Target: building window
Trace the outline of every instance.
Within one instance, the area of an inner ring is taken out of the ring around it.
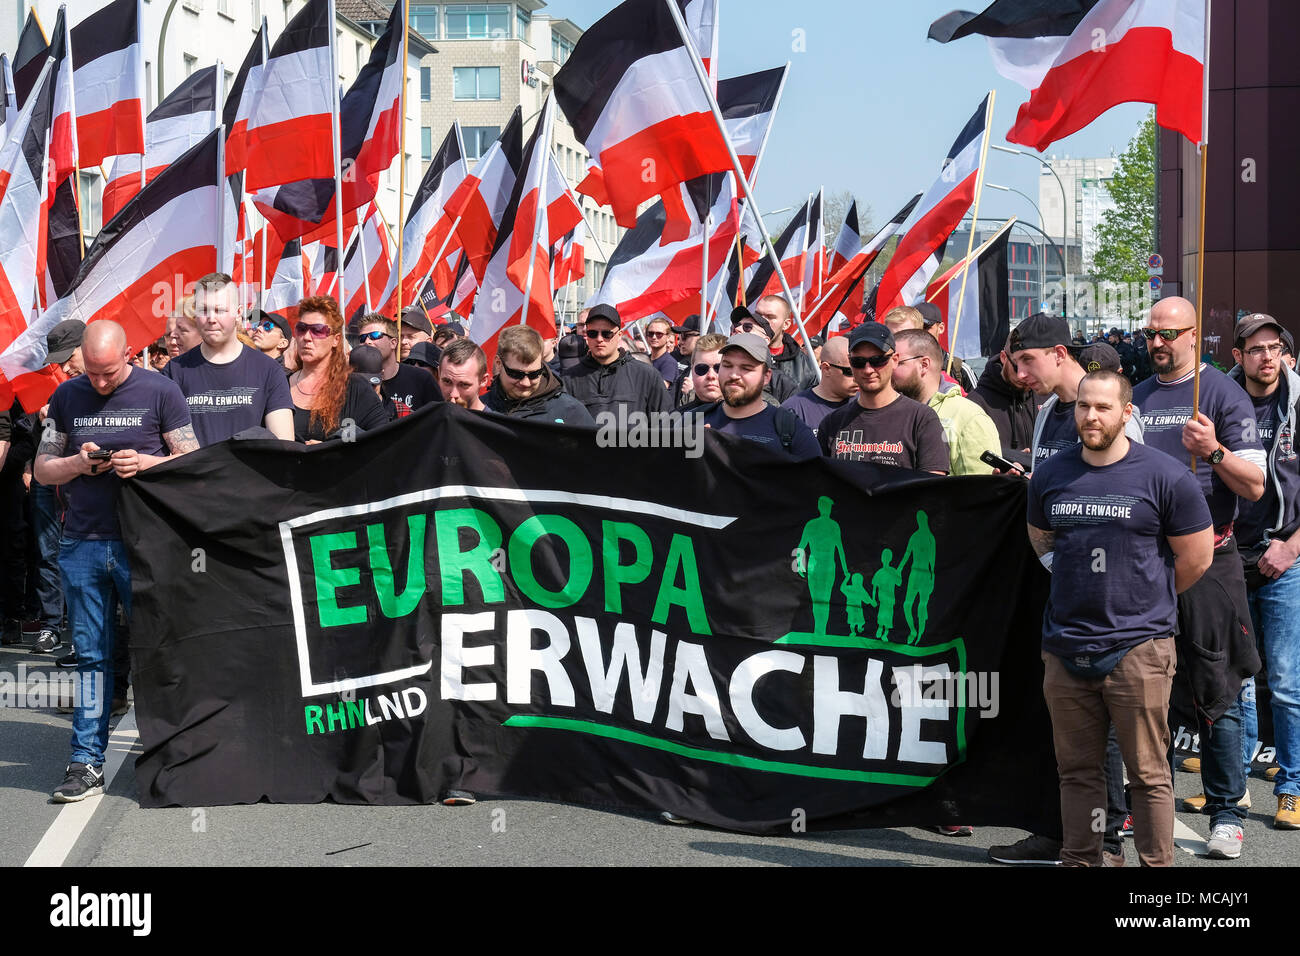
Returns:
[[[431,101],[431,67],[420,67],[420,98],[422,102],[427,102]]]
[[[250,5],[251,19],[254,25],[254,30],[259,26],[262,17],[261,4],[261,0],[250,0]]]
[[[78,178],[81,225],[83,235],[90,237],[96,234],[102,226],[102,201],[103,181],[97,173],[89,172],[80,172]]]
[[[411,4],[409,18],[410,27],[415,30],[425,39],[434,40],[439,38],[438,29],[438,6],[434,4]]]
[[[421,157],[423,162],[427,162],[431,161],[433,152],[432,135],[432,127],[421,127]]]
[[[197,65],[198,60],[197,56],[185,53],[183,54],[184,74],[187,78],[191,76]]]
[[[222,16],[233,19],[229,9],[230,5],[230,0],[217,0],[217,12]]]
[[[453,71],[454,100],[500,100],[500,67],[455,67]]]
[[[463,127],[462,131],[467,160],[478,160],[491,146],[499,137],[501,132],[500,127]]]
[[[528,30],[531,20],[531,14],[521,6],[516,6],[516,38],[522,40],[527,40]]]
[[[446,26],[448,39],[487,39],[495,37],[506,38],[510,37],[510,4],[449,4],[446,8]]]
[[[553,32],[552,35],[552,59],[560,65],[564,64],[573,50],[573,44],[567,39]]]

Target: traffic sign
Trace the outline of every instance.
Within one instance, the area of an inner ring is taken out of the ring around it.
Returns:
[[[1150,256],[1148,260],[1148,268],[1153,269],[1163,269],[1163,259],[1161,255],[1157,253]]]
[[[1161,278],[1153,275],[1149,280],[1150,291],[1157,292],[1161,289],[1163,282]]]

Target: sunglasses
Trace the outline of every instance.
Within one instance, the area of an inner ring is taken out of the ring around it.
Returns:
[[[669,333],[661,331],[648,331],[644,333],[647,339],[658,339],[667,336]]]
[[[607,341],[612,340],[619,330],[609,329],[598,330],[596,329],[587,329],[585,333],[587,338],[591,340],[601,338]]]
[[[331,330],[328,324],[310,324],[302,322],[298,322],[293,329],[296,336],[303,337],[311,336],[317,339],[324,339],[332,335]]]
[[[698,363],[693,366],[693,371],[696,376],[706,376],[711,371],[716,374],[720,372],[720,363],[716,363],[711,365],[706,363]]]
[[[849,359],[852,369],[861,370],[869,366],[874,369],[879,369],[885,367],[893,356],[893,351],[882,355],[869,357],[865,356],[853,356]]]
[[[1158,336],[1167,342],[1173,342],[1181,335],[1194,329],[1193,327],[1178,329],[1160,329],[1142,328],[1140,331],[1149,342]]]
[[[761,329],[763,328],[752,322],[742,322],[735,326],[734,329],[739,329],[745,332],[754,332],[757,330],[766,336],[766,332]]]
[[[825,364],[828,368],[837,369],[844,377],[850,377],[852,373],[852,368],[848,366],[843,366],[827,362]]]
[[[259,323],[254,327],[264,332],[268,332],[275,330],[277,327],[274,322],[267,320]]]
[[[393,338],[394,337],[380,330],[373,330],[373,331],[361,334],[360,339],[373,342],[385,337]]]
[[[503,362],[502,367],[503,371],[514,381],[519,381],[527,378],[531,381],[540,380],[543,376],[545,371],[544,367],[536,370],[519,370],[504,365]]]

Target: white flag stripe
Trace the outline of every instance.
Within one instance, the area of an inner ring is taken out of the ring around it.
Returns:
[[[75,69],[74,76],[77,115],[83,117],[106,110],[122,99],[139,98],[143,112],[145,99],[143,90],[134,89],[136,78],[143,75],[141,50],[139,44],[133,44],[127,48],[110,52]]]
[[[333,108],[333,93],[330,83],[320,81],[333,73],[330,52],[327,48],[313,48],[272,58],[261,69],[262,85],[249,126],[250,130],[301,117],[331,112]],[[250,73],[250,85],[259,68],[255,67]]]
[[[610,106],[603,111],[593,127],[586,143],[607,149],[659,123],[708,110],[688,52],[682,46],[671,50],[644,57],[629,67],[608,99]]]

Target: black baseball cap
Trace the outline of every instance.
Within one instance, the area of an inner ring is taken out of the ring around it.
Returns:
[[[401,316],[401,324],[431,335],[434,328],[427,315],[422,307],[416,305],[404,309]]]
[[[85,323],[75,319],[68,319],[60,322],[51,328],[46,337],[47,353],[47,364],[61,365],[69,359],[73,353],[81,344],[85,329]]]
[[[1244,344],[1245,340],[1259,331],[1270,326],[1276,328],[1281,336],[1285,337],[1287,334],[1281,323],[1270,315],[1263,313],[1252,313],[1241,318],[1237,323],[1234,335],[1234,347],[1241,348]]]
[[[591,307],[588,311],[586,321],[589,322],[594,319],[602,319],[611,323],[616,329],[622,327],[622,320],[617,310],[613,306],[602,303]]]
[[[278,313],[268,313],[259,308],[253,308],[247,315],[248,322],[255,327],[266,321],[270,321],[282,334],[288,340],[292,335],[286,318]]]
[[[739,322],[750,321],[761,328],[770,340],[773,334],[773,330],[769,322],[762,316],[753,312],[745,306],[738,306],[731,312],[731,325],[733,330]]]
[[[369,345],[361,345],[351,350],[349,357],[349,363],[352,371],[362,375],[372,385],[376,385],[382,382],[383,357],[377,348]]]
[[[1075,353],[1075,358],[1079,365],[1087,372],[1106,370],[1114,372],[1122,372],[1122,366],[1120,357],[1114,347],[1104,342],[1084,346]]]
[[[857,326],[850,334],[848,343],[850,351],[859,345],[866,344],[873,345],[880,349],[882,353],[888,353],[894,351],[896,347],[894,335],[882,322],[869,321]]]
[[[1007,344],[1007,352],[1011,354],[1028,348],[1052,348],[1058,345],[1068,347],[1072,345],[1071,331],[1065,318],[1040,312],[1025,318],[1011,331]]]
[[[923,301],[918,303],[913,306],[921,315],[925,326],[928,327],[943,322],[943,315],[940,309],[932,303]]]
[[[435,332],[448,331],[453,333],[458,336],[464,336],[465,332],[462,324],[458,321],[452,320],[438,326]]]

